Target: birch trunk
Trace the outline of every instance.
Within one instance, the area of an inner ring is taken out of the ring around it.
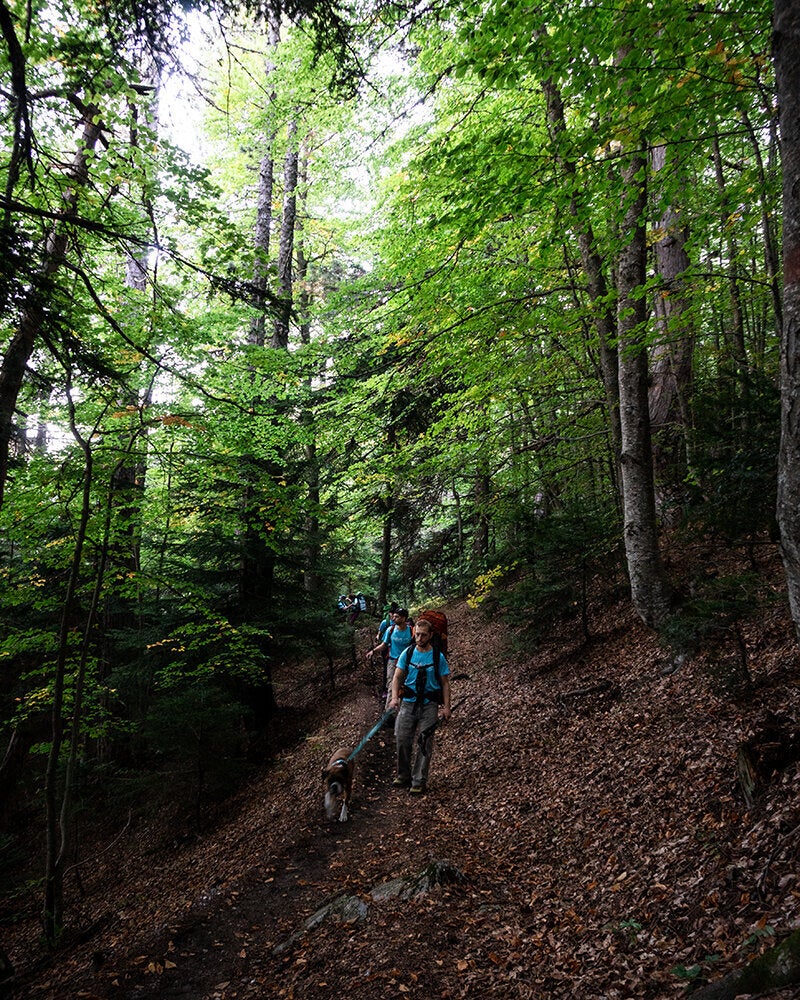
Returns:
[[[634,607],[644,622],[655,629],[661,627],[670,615],[670,595],[659,553],[655,508],[655,496],[648,400],[648,358],[643,339],[647,318],[645,298],[643,292],[646,275],[646,243],[645,220],[647,207],[646,160],[642,155],[632,155],[623,170],[624,194],[627,204],[622,228],[627,240],[620,253],[617,270],[619,294],[617,326],[618,332],[620,410],[622,444],[621,463],[624,527],[624,541]]]

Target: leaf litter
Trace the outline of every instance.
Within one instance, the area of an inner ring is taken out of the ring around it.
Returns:
[[[458,603],[450,604],[454,711],[451,722],[439,730],[428,795],[417,799],[392,788],[393,743],[390,731],[380,730],[359,755],[351,821],[329,824],[322,814],[320,767],[333,747],[356,744],[381,712],[365,666],[340,665],[335,696],[327,688],[327,667],[309,663],[278,679],[278,701],[303,728],[302,737],[286,744],[258,776],[228,800],[210,832],[174,843],[151,823],[138,823],[112,859],[100,856],[70,914],[72,920],[107,917],[99,933],[43,962],[33,913],[8,930],[3,941],[20,973],[9,994],[22,999],[83,996],[124,1000],[154,996],[196,998],[279,998],[474,997],[651,1000],[684,996],[688,983],[719,977],[770,946],[800,923],[800,887],[796,878],[800,810],[797,761],[767,775],[748,809],[737,774],[738,750],[767,715],[799,721],[800,661],[787,611],[777,606],[741,624],[754,684],[745,699],[724,691],[703,655],[664,677],[658,671],[665,654],[625,601],[598,598],[590,609],[591,640],[580,642],[580,622],[565,616],[537,646],[514,642],[514,631],[499,618]],[[411,897],[371,896],[372,889],[445,858],[465,879]],[[361,900],[367,917],[354,922],[332,916],[303,931],[305,920],[343,893]],[[368,646],[371,629],[356,634],[361,654]]]

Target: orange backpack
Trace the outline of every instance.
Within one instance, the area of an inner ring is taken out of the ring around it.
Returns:
[[[417,622],[424,619],[430,622],[434,632],[433,641],[434,647],[437,647],[442,654],[446,655],[448,648],[448,622],[447,617],[443,612],[431,609],[427,609],[419,612],[417,618]]]

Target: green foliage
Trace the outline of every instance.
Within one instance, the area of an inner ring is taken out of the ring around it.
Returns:
[[[213,801],[229,793],[243,774],[246,746],[243,707],[210,679],[196,679],[179,688],[175,687],[157,697],[149,712],[142,734],[150,763],[150,773],[146,782],[152,806],[169,804],[192,814],[196,825],[202,827],[205,808]]]
[[[776,471],[779,433],[779,396],[774,380],[750,375],[742,387],[730,378],[700,383],[695,393],[693,409],[695,416],[692,450],[693,462],[689,482],[689,521],[703,530],[717,533],[729,540],[739,540],[756,534],[773,533],[776,496]],[[719,414],[727,415],[722,421]]]
[[[620,572],[618,526],[614,513],[605,508],[593,509],[574,504],[560,512],[545,516],[532,514],[524,524],[513,550],[516,568],[507,580],[506,588],[495,593],[495,600],[502,611],[521,626],[521,634],[525,641],[534,641],[549,629],[553,619],[582,610],[585,604],[588,580],[599,574],[606,578]]]
[[[688,988],[698,985],[705,980],[709,972],[713,970],[716,963],[720,961],[721,956],[718,954],[707,954],[701,961],[690,966],[680,964],[671,970],[672,974],[682,980],[686,981]]]
[[[660,642],[677,656],[689,656],[703,652],[710,680],[721,695],[737,698],[747,696],[752,684],[746,645],[740,631],[740,623],[755,614],[768,603],[775,600],[775,595],[755,571],[728,577],[711,574],[692,580],[689,595],[682,600],[676,612],[660,634]]]
[[[269,634],[258,628],[242,624],[235,626],[223,618],[203,618],[199,616],[172,629],[168,636],[148,644],[148,649],[162,665],[154,672],[157,687],[167,690],[184,685],[189,680],[197,680],[207,675],[217,675],[229,679],[252,683],[262,682],[264,675],[263,645]]]

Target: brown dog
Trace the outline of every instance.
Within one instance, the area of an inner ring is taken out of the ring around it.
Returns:
[[[338,818],[341,823],[348,819],[348,806],[352,792],[354,769],[354,760],[350,758],[351,749],[343,747],[337,750],[332,756],[327,766],[323,769],[322,774],[325,790],[324,804],[327,816],[331,821],[335,818],[338,801],[341,800],[341,810]]]

